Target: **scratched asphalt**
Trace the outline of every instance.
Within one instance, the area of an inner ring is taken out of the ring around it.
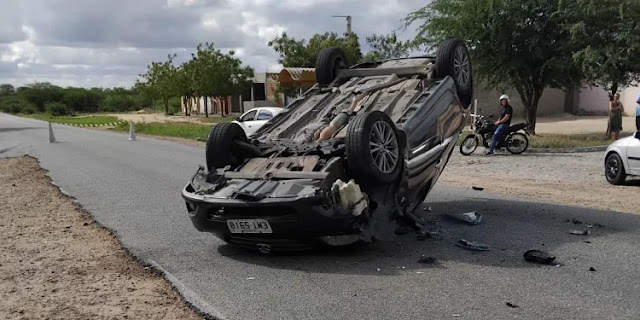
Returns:
[[[38,158],[42,166],[62,189],[75,197],[101,224],[115,231],[122,242],[136,256],[161,268],[189,301],[215,318],[234,319],[598,319],[640,319],[640,268],[640,216],[500,198],[479,191],[454,189],[437,186],[424,205],[433,210],[420,212],[430,223],[430,228],[441,231],[442,238],[419,241],[411,234],[400,236],[396,241],[355,249],[313,253],[291,256],[262,256],[229,247],[209,234],[197,232],[189,220],[180,192],[199,165],[204,163],[204,149],[140,136],[137,141],[128,141],[127,135],[53,124],[56,143],[48,144],[48,123],[0,114],[0,157],[13,157],[27,154]],[[522,254],[529,249],[545,250],[557,256],[558,266],[538,265],[524,261]],[[477,211],[484,216],[481,225],[469,226],[447,218],[444,213]],[[469,251],[453,245],[460,238],[491,245],[492,251],[479,252]],[[597,223],[589,236],[570,235],[571,228],[583,229]],[[418,264],[421,255],[435,257],[436,264]],[[447,167],[464,174],[464,167]],[[583,225],[566,221],[572,219],[581,220]]]

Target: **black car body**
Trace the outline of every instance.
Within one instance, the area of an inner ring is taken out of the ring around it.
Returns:
[[[432,188],[448,162],[464,124],[473,89],[471,63],[466,46],[461,40],[451,39],[442,43],[435,56],[413,57],[361,64],[348,68],[344,53],[338,48],[325,49],[319,56],[316,66],[317,84],[251,136],[247,138],[240,127],[232,123],[214,125],[207,141],[207,168],[200,167],[182,192],[192,222],[197,230],[212,233],[227,242],[262,251],[307,249],[318,243],[341,245],[375,239],[392,240],[398,223],[403,223],[422,233],[423,221],[414,213]]]

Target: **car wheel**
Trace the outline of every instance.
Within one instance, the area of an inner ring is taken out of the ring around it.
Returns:
[[[617,153],[613,152],[607,156],[605,163],[605,175],[608,182],[614,185],[619,185],[623,183],[626,179],[626,175],[622,161],[621,157]]]
[[[460,39],[454,38],[443,41],[438,47],[436,55],[436,73],[438,77],[450,76],[453,78],[460,101],[463,105],[463,109],[467,109],[471,104],[473,96],[473,73],[470,54],[466,44]]]
[[[396,127],[388,115],[380,111],[374,111],[359,114],[350,122],[346,137],[346,155],[349,168],[357,182],[376,182],[389,183],[395,181],[398,177],[400,173],[404,159]]]
[[[478,138],[474,135],[468,135],[462,142],[460,146],[460,150],[461,154],[467,156],[471,154],[475,151],[479,144]]]
[[[340,69],[346,69],[348,66],[348,61],[343,50],[337,47],[331,47],[323,50],[319,53],[316,63],[315,70],[316,80],[320,85],[325,86],[333,82],[336,78]]]
[[[528,139],[524,134],[520,133],[513,133],[508,139],[506,142],[506,146],[507,150],[513,154],[520,154],[526,151],[529,145],[529,143]]]
[[[243,129],[236,123],[220,123],[213,126],[208,137],[206,147],[206,157],[207,169],[211,171],[218,168],[222,168],[228,165],[234,166],[238,165],[242,162],[243,158],[241,153],[235,145],[234,141],[247,141],[246,135]]]

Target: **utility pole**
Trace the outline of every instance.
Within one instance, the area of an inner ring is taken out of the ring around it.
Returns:
[[[347,26],[347,36],[350,35],[351,35],[351,27],[352,17],[349,15],[334,15],[331,17],[342,17],[346,18]]]

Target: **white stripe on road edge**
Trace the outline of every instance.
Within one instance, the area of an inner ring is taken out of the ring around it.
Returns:
[[[153,260],[149,259],[148,261],[150,265],[157,269],[161,271],[166,279],[175,287],[184,298],[186,300],[193,305],[202,312],[210,315],[217,319],[227,319],[213,307],[198,295],[194,292],[187,288],[184,284]]]

